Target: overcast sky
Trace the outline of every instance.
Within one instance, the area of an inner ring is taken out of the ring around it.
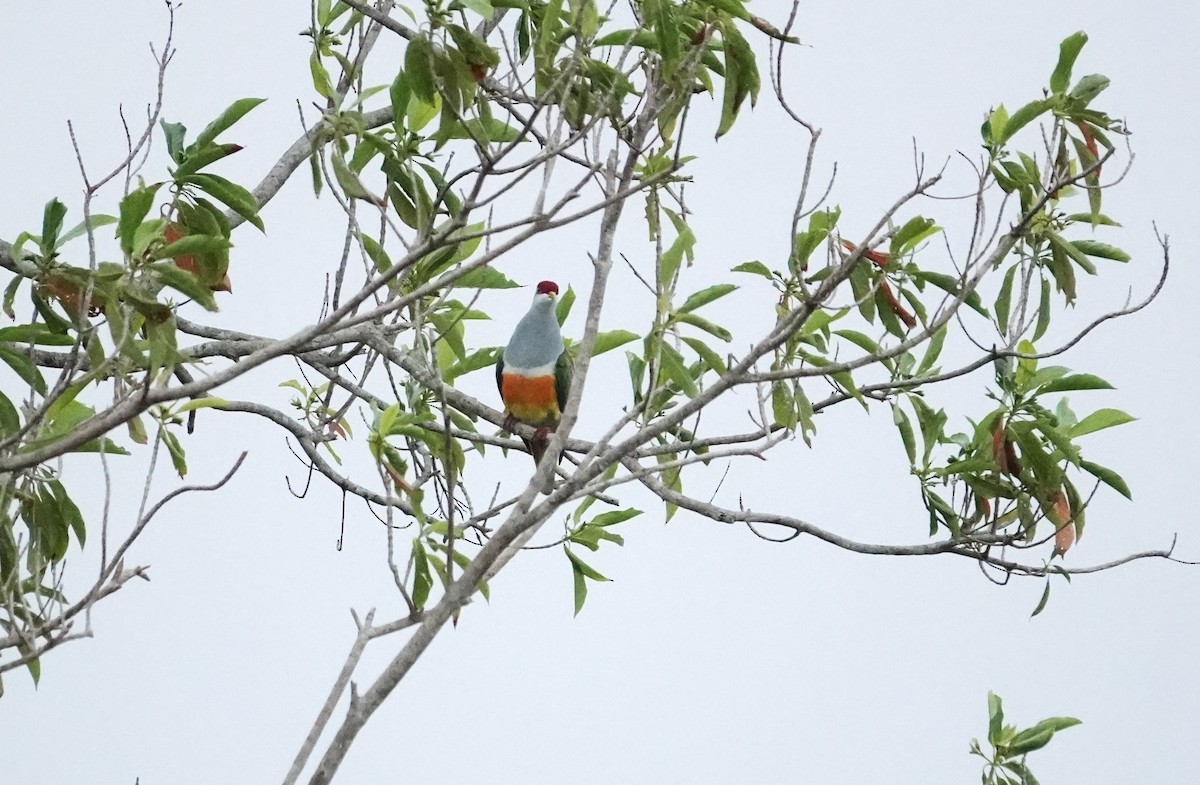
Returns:
[[[524,553],[494,582],[491,603],[467,607],[458,629],[447,629],[360,737],[337,782],[957,783],[975,781],[979,767],[966,745],[986,733],[986,693],[995,690],[1019,724],[1062,713],[1084,720],[1029,761],[1043,783],[1188,782],[1194,775],[1200,571],[1158,560],[1057,584],[1047,611],[1030,620],[1043,584],[1031,579],[996,588],[964,559],[859,557],[803,537],[782,546],[682,513],[664,527],[661,508],[630,495],[648,513],[621,526],[627,547],[605,549],[592,561],[613,583],[594,585],[583,613],[572,619],[570,567],[557,549]],[[977,154],[982,113],[1003,100],[1011,109],[1040,94],[1064,36],[1083,28],[1092,37],[1075,70],[1113,79],[1101,105],[1128,120],[1137,159],[1125,183],[1107,194],[1105,210],[1126,228],[1105,238],[1132,253],[1133,263],[1082,284],[1078,320],[1140,297],[1153,285],[1159,258],[1152,222],[1171,236],[1175,264],[1166,291],[1150,310],[1095,331],[1065,363],[1107,377],[1119,390],[1072,396],[1077,412],[1111,405],[1134,413],[1139,422],[1086,438],[1091,457],[1124,473],[1135,501],[1100,492],[1068,565],[1085,565],[1178,541],[1180,558],[1200,559],[1193,498],[1200,461],[1196,456],[1196,245],[1197,9],[1174,2],[834,2],[804,2],[788,76],[793,104],[823,131],[818,172],[839,164],[835,192],[847,232],[864,231],[912,182],[913,143],[961,186],[968,172],[956,153]],[[133,584],[97,608],[94,638],[48,655],[37,690],[23,673],[6,674],[0,708],[0,783],[177,785],[281,781],[354,636],[348,609],[401,613],[384,559],[382,527],[358,504],[347,508],[345,547],[338,552],[340,497],[318,478],[303,501],[290,496],[284,478],[304,482],[281,433],[241,415],[206,412],[188,446],[193,480],[215,480],[248,447],[245,469],[221,493],[186,498],[153,523],[128,560],[151,565],[152,582]],[[0,238],[39,228],[43,203],[57,195],[80,217],[79,180],[65,125],[72,119],[86,160],[97,172],[119,158],[124,145],[117,107],[136,119],[153,93],[153,68],[146,42],[160,42],[166,16],[158,1],[9,3],[1,59]],[[168,74],[165,117],[197,129],[236,97],[268,97],[229,137],[247,147],[219,171],[252,185],[299,132],[295,101],[311,110],[305,2],[189,0],[177,15],[177,56]],[[733,466],[719,501],[787,512],[862,541],[923,542],[927,521],[885,406],[869,416],[851,409],[822,418],[814,449],[789,444],[766,462]],[[805,143],[764,92],[758,108],[717,145],[703,142],[690,200],[701,251],[695,289],[750,258],[779,264]],[[324,278],[343,242],[335,204],[315,200],[304,171],[263,212],[269,235],[239,229],[231,270],[235,290],[212,322],[280,337],[317,318]],[[550,277],[586,290],[593,236],[582,229],[506,259],[501,269],[524,284]],[[627,397],[626,371],[616,353],[595,365],[578,435],[596,437]],[[501,343],[528,304],[529,288],[488,296],[495,322],[477,335],[479,345]],[[227,394],[287,400],[274,386],[296,372],[279,362]],[[118,528],[128,526],[142,476],[115,461]],[[516,489],[528,459],[489,452],[479,471]],[[766,324],[761,290],[757,312],[731,301],[721,318],[745,327]],[[922,203],[961,242],[962,205]],[[370,650],[360,682],[371,678],[402,641],[385,639]],[[647,320],[628,311],[607,313],[605,325],[637,328]],[[462,385],[495,406],[488,372]],[[754,11],[782,23],[785,3],[763,0]],[[99,490],[78,492],[86,514],[97,514]],[[960,405],[979,413],[982,376]],[[164,172],[160,144],[146,174]],[[70,465],[82,486],[94,475]],[[164,470],[154,489],[174,487]],[[381,62],[399,50],[386,39]],[[576,312],[566,331],[583,330]]]

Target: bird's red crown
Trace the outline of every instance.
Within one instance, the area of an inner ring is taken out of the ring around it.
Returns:
[[[547,280],[540,282],[537,286],[537,294],[552,294],[557,295],[559,292],[559,287],[555,282]]]

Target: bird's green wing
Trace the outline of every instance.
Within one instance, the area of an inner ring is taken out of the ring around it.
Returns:
[[[557,359],[555,367],[555,391],[560,412],[566,407],[571,385],[573,364],[568,352],[564,350]]]
[[[503,375],[504,369],[503,350],[497,360],[495,366],[495,375],[497,387],[501,394],[503,393]]]

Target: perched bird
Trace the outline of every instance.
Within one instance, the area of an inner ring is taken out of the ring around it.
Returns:
[[[550,434],[557,426],[566,403],[571,383],[571,365],[566,353],[555,311],[558,287],[554,281],[543,281],[538,284],[536,293],[530,309],[517,325],[511,338],[496,365],[496,379],[507,417],[505,428],[511,430],[516,421],[538,428],[532,438],[523,440],[538,466],[549,444]]]

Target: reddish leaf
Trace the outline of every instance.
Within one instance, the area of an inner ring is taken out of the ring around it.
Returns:
[[[1006,442],[1006,432],[1003,423],[998,421],[992,435],[992,453],[1001,473],[1010,474],[1007,458],[1007,453],[1005,448]]]
[[[1021,467],[1013,442],[1008,438],[1006,427],[1001,418],[997,418],[997,424],[992,435],[992,453],[1001,473],[1011,475],[1020,475]]]
[[[863,252],[863,256],[877,265],[881,267],[886,267],[890,261],[890,255],[877,251],[867,250]],[[840,243],[848,250],[852,252],[857,249],[856,244],[843,238]]]
[[[39,292],[45,297],[52,297],[58,300],[69,314],[78,318],[82,316],[83,290],[75,281],[52,274],[42,283],[38,287]],[[94,317],[99,315],[103,312],[105,303],[98,293],[93,292],[87,311],[87,316]]]
[[[186,255],[177,257],[173,260],[177,267],[198,277],[201,276],[200,267],[194,256]],[[169,224],[164,232],[164,241],[168,245],[177,241],[187,234],[178,224]],[[227,272],[219,282],[209,287],[212,291],[232,292],[231,282]]]
[[[1043,507],[1048,517],[1056,526],[1054,556],[1061,556],[1066,553],[1075,541],[1075,528],[1072,523],[1070,506],[1066,496],[1062,490],[1057,490]]]
[[[1082,121],[1076,121],[1076,125],[1080,131],[1086,146],[1090,153],[1098,160],[1100,157],[1098,150],[1098,146],[1088,124]],[[1098,165],[1093,176],[1099,179],[1101,169]]]
[[[915,328],[917,321],[915,316],[906,309],[899,301],[893,292],[887,280],[881,282],[881,291],[888,302],[890,307],[897,317],[910,329]]]
[[[412,488],[404,479],[402,475],[389,463],[385,462],[383,465],[398,490],[402,490],[407,492],[411,492]]]

